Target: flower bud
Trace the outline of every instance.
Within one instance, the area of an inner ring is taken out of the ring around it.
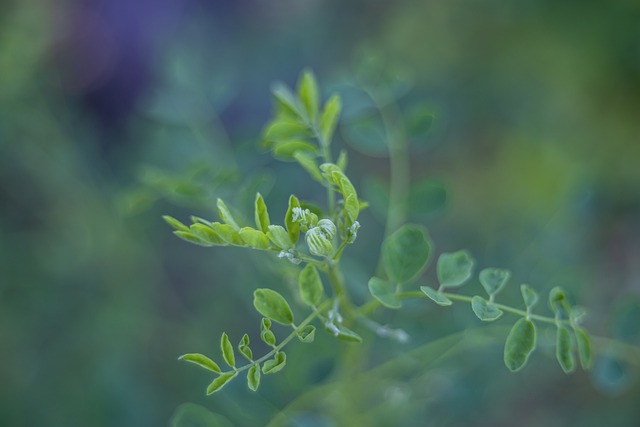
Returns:
[[[310,251],[313,255],[326,257],[331,255],[333,251],[333,246],[330,239],[327,238],[327,237],[320,227],[315,227],[306,232],[305,239]]]
[[[317,225],[322,231],[329,240],[333,240],[334,237],[336,233],[336,227],[332,221],[328,219],[323,219],[319,221],[318,221]]]

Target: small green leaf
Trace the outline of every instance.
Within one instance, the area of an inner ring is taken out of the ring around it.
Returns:
[[[423,143],[425,142],[435,120],[433,113],[428,109],[423,106],[419,106],[412,109],[407,115],[407,131],[412,141],[419,143]]]
[[[341,101],[339,96],[334,95],[326,102],[320,121],[320,131],[325,144],[329,144],[332,139],[341,109]]]
[[[247,246],[236,229],[232,225],[228,224],[223,224],[218,222],[212,223],[212,227],[216,234],[220,236],[223,240],[229,244],[236,246]]]
[[[360,343],[363,341],[361,336],[349,329],[339,324],[332,324],[330,329],[326,324],[325,329],[331,334],[337,338],[342,341],[354,343]]]
[[[387,307],[396,309],[402,306],[401,302],[396,295],[396,286],[381,279],[373,276],[368,283],[368,287],[371,295],[379,301],[383,305]]]
[[[242,240],[251,247],[256,249],[265,250],[269,250],[270,246],[269,240],[266,234],[259,230],[254,229],[249,227],[245,227],[239,230],[239,234]]]
[[[190,228],[191,232],[201,239],[206,241],[214,245],[219,245],[224,246],[228,245],[211,227],[200,223],[195,223],[197,224],[192,224]]]
[[[342,171],[343,173],[346,172],[348,161],[348,155],[346,150],[342,149],[339,154],[336,164]]]
[[[273,148],[274,145],[281,142],[295,140],[304,140],[311,136],[308,128],[305,124],[295,121],[278,119],[268,125],[268,126],[263,133],[263,140],[262,144],[263,148]]]
[[[272,86],[272,93],[276,101],[276,108],[280,115],[293,119],[301,119],[301,112],[295,97],[288,87],[280,83],[277,83]]]
[[[259,365],[255,364],[248,369],[247,377],[248,387],[253,391],[257,391],[260,385],[261,371]]]
[[[355,188],[347,177],[337,165],[330,163],[325,163],[319,166],[327,182],[336,186],[338,190],[343,197],[343,214],[345,221],[345,225],[348,229],[356,221],[360,210],[358,198]]]
[[[483,321],[495,321],[503,314],[502,310],[501,310],[491,303],[479,296],[474,296],[472,299],[472,309],[478,318]]]
[[[298,330],[297,336],[300,341],[304,343],[310,343],[314,341],[315,333],[316,328],[312,325],[307,325],[299,331]]]
[[[536,347],[536,329],[533,322],[525,318],[521,318],[513,326],[506,340],[504,350],[504,362],[506,366],[510,371],[515,372],[523,368],[526,364],[529,357]]]
[[[218,198],[217,201],[217,205],[219,212],[220,217],[222,221],[226,224],[231,225],[235,230],[239,230],[240,228],[234,219],[230,211],[222,199]]]
[[[443,210],[447,203],[448,196],[446,187],[441,181],[433,179],[426,179],[411,186],[408,201],[408,210],[412,218],[427,219],[432,217]]]
[[[383,242],[382,251],[383,264],[388,276],[391,281],[401,284],[406,283],[419,276],[427,265],[431,254],[431,243],[426,229],[421,226],[408,224],[403,226],[392,234]]]
[[[261,331],[263,331],[270,330],[272,323],[270,319],[266,318],[262,318],[261,325]]]
[[[262,373],[267,374],[272,374],[277,372],[284,368],[286,364],[286,354],[283,352],[278,352],[273,359],[267,360],[263,365],[262,369]]]
[[[487,268],[480,271],[479,278],[480,282],[488,295],[495,295],[502,290],[508,281],[511,275],[510,271],[502,269],[492,268]]]
[[[293,220],[293,212],[294,208],[300,208],[301,206],[299,201],[294,195],[290,195],[288,209],[285,215],[285,225],[291,242],[294,246],[296,244],[299,238],[300,230],[300,224]]]
[[[302,74],[298,86],[298,96],[307,113],[310,122],[314,123],[318,113],[319,103],[318,86],[314,74],[309,70],[305,70]]]
[[[310,306],[317,306],[323,300],[324,292],[322,282],[317,269],[313,265],[309,264],[300,271],[298,282],[300,295],[304,303]]]
[[[216,373],[220,373],[221,371],[220,367],[213,361],[206,356],[198,353],[191,353],[189,354],[185,354],[179,357],[179,360],[184,360],[195,364]]]
[[[315,156],[308,152],[302,151],[297,151],[292,155],[298,162],[310,175],[313,179],[319,182],[322,182],[322,176],[319,169],[318,165],[315,160]]]
[[[568,374],[575,370],[574,345],[570,332],[566,327],[559,325],[557,329],[556,346],[556,356],[559,363],[564,372]]]
[[[588,370],[591,366],[593,357],[592,352],[591,340],[590,340],[589,336],[585,330],[581,328],[574,328],[574,331],[576,339],[580,363],[583,369]]]
[[[281,249],[289,249],[293,247],[291,240],[288,233],[282,226],[274,225],[269,225],[268,229],[267,236],[274,244],[277,247]]]
[[[562,313],[566,313],[568,308],[568,304],[566,294],[564,290],[560,287],[554,287],[549,294],[549,305],[555,314]]]
[[[267,207],[261,194],[257,192],[255,202],[254,217],[257,229],[261,230],[263,233],[267,233],[270,222],[269,216],[268,212]]]
[[[313,155],[317,154],[317,147],[311,143],[304,141],[299,141],[295,140],[293,141],[283,141],[275,144],[273,148],[273,155],[277,158],[281,160],[285,160],[290,161],[295,160],[295,153],[300,152],[304,152]]]
[[[537,293],[531,288],[527,284],[522,284],[520,288],[521,290],[522,297],[526,307],[530,310],[537,303],[539,298]]]
[[[445,288],[450,287],[457,287],[462,285],[471,277],[473,268],[475,262],[467,250],[461,250],[453,253],[444,253],[440,255],[437,264],[437,275],[441,286]]]
[[[259,313],[272,320],[285,325],[292,325],[294,320],[293,314],[285,298],[277,292],[270,289],[263,288],[254,290],[254,306]]]
[[[189,228],[181,222],[178,220],[170,216],[166,215],[162,216],[162,218],[172,227],[176,230],[179,231],[189,232]]]
[[[225,331],[221,337],[220,345],[223,357],[225,361],[230,367],[235,368],[235,356],[232,344],[231,343]]]
[[[275,346],[276,342],[276,338],[272,331],[267,329],[268,330],[263,330],[261,333],[261,338],[263,342],[272,347]]]
[[[432,300],[437,304],[443,306],[448,306],[452,305],[452,301],[447,297],[440,292],[437,291],[430,287],[426,286],[421,286],[420,288],[425,295]]]
[[[196,235],[190,232],[182,231],[174,231],[173,233],[180,238],[186,241],[200,246],[209,247],[213,246],[213,244],[209,242],[204,240]]]
[[[210,395],[220,390],[231,380],[238,374],[234,371],[233,373],[229,373],[221,375],[212,381],[212,383],[208,386],[206,394]]]
[[[248,335],[245,333],[242,338],[238,346],[238,347],[239,352],[248,360],[253,362],[253,356],[252,351],[249,346],[250,341]]]

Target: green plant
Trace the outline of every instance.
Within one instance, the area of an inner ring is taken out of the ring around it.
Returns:
[[[177,236],[191,243],[207,247],[234,246],[265,252],[276,262],[294,264],[298,270],[298,301],[307,308],[308,316],[297,322],[287,298],[273,289],[259,288],[254,291],[254,307],[263,318],[260,324],[260,338],[271,349],[259,357],[253,354],[247,333],[235,347],[226,333],[222,333],[220,344],[222,358],[229,368],[225,369],[208,357],[196,352],[179,357],[213,372],[214,378],[207,389],[207,394],[215,393],[240,374],[246,375],[248,387],[257,391],[262,376],[279,372],[287,363],[285,349],[294,339],[310,345],[314,340],[317,325],[336,338],[357,345],[364,340],[359,332],[362,328],[370,328],[379,336],[404,341],[408,338],[404,331],[381,325],[373,318],[379,308],[400,309],[406,299],[421,299],[444,307],[465,302],[482,322],[492,322],[508,314],[516,319],[507,334],[503,352],[505,365],[511,372],[523,369],[538,344],[538,327],[549,326],[555,333],[555,351],[557,360],[564,372],[569,373],[576,369],[578,362],[583,369],[589,369],[594,358],[590,336],[580,324],[586,310],[570,303],[563,288],[553,288],[547,297],[551,315],[538,314],[534,309],[540,306],[538,293],[526,284],[519,285],[523,301],[519,307],[498,302],[499,293],[509,284],[511,272],[498,268],[483,268],[476,276],[474,259],[467,250],[440,254],[435,264],[438,286],[428,286],[422,277],[433,257],[433,244],[426,227],[406,222],[409,195],[408,150],[400,112],[375,92],[369,93],[379,109],[389,137],[388,146],[391,162],[390,193],[385,234],[377,270],[372,267],[368,287],[371,299],[363,304],[354,304],[341,269],[341,261],[349,246],[356,241],[360,226],[358,216],[369,204],[360,198],[347,173],[347,154],[343,149],[334,163],[331,145],[341,109],[341,99],[335,94],[321,107],[318,87],[311,71],[301,75],[296,94],[284,85],[274,86],[275,114],[263,133],[262,146],[280,160],[297,162],[309,174],[310,178],[326,188],[326,202],[323,209],[317,202],[300,201],[294,194],[290,196],[286,213],[282,221],[274,221],[261,194],[255,194],[254,223],[250,227],[238,220],[222,199],[217,202],[220,222],[192,217],[192,225],[186,225],[174,218],[165,216]],[[477,277],[486,295],[466,295],[455,292],[473,278]],[[271,328],[273,321],[290,328],[290,333],[281,339],[277,338]],[[422,126],[428,128],[432,120],[430,115],[421,115]],[[237,359],[238,354],[247,361],[240,364]],[[637,350],[626,348],[627,352],[637,354]]]

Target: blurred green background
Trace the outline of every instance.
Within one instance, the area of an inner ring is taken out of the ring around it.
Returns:
[[[555,362],[552,347],[542,345],[523,372],[510,375],[501,362],[505,330],[488,328],[480,337],[441,342],[437,339],[481,324],[464,306],[445,310],[422,302],[408,305],[401,313],[380,311],[382,321],[407,330],[412,340],[401,346],[366,334],[368,355],[359,368],[366,371],[390,359],[398,361],[350,383],[346,396],[324,385],[345,345],[321,333],[313,346],[292,345],[284,373],[266,378],[256,395],[241,380],[211,398],[203,396],[209,377],[175,358],[186,351],[217,354],[218,338],[224,330],[236,341],[247,330],[256,342],[259,318],[251,306],[251,291],[266,285],[285,292],[288,285],[269,257],[237,249],[200,249],[174,237],[160,215],[169,214],[186,221],[190,213],[212,219],[217,196],[249,217],[255,192],[263,192],[273,217],[282,217],[289,193],[322,200],[323,194],[295,165],[276,162],[257,148],[271,106],[269,86],[276,79],[293,85],[302,67],[313,68],[327,96],[336,89],[343,97],[344,113],[338,142],[349,148],[349,176],[373,206],[362,216],[360,238],[343,261],[351,291],[362,302],[382,237],[385,182],[388,168],[371,104],[357,83],[368,63],[380,64],[395,83],[392,95],[408,116],[420,109],[435,113],[433,129],[412,141],[412,182],[428,189],[414,198],[410,219],[428,226],[439,252],[469,248],[481,265],[511,268],[514,283],[529,283],[543,294],[554,286],[565,286],[574,302],[589,308],[586,325],[594,334],[640,345],[640,5],[635,0],[521,1],[244,0],[240,1],[153,0],[7,1],[0,6],[0,426],[262,426],[291,401],[303,396],[286,425],[305,426],[513,426],[637,426],[640,422],[638,368],[618,360],[600,357],[592,371],[565,376]],[[517,285],[505,293],[517,305]]]

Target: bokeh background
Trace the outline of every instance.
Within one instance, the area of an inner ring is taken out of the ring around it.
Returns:
[[[261,130],[271,114],[270,85],[275,79],[294,85],[301,68],[313,68],[327,96],[335,90],[343,96],[344,114],[336,144],[348,147],[352,180],[373,205],[363,214],[361,236],[344,263],[352,292],[361,299],[375,265],[384,222],[385,182],[389,174],[376,113],[358,83],[363,69],[374,64],[394,79],[392,95],[405,113],[430,110],[436,118],[430,131],[411,142],[412,182],[420,188],[410,211],[411,220],[428,226],[438,252],[469,248],[481,266],[503,266],[513,270],[513,283],[528,283],[543,293],[562,284],[576,303],[588,307],[587,326],[593,333],[640,345],[640,5],[634,0],[522,1],[244,0],[232,1],[154,0],[6,1],[0,8],[0,426],[262,426],[290,402],[312,391],[312,396],[286,415],[291,426],[512,426],[637,426],[640,422],[638,361],[599,357],[592,371],[563,375],[546,340],[523,372],[510,375],[501,363],[503,330],[457,341],[436,340],[481,324],[465,306],[444,310],[422,302],[408,305],[400,314],[380,311],[381,320],[410,333],[410,343],[392,345],[363,331],[370,353],[358,368],[366,371],[388,360],[398,361],[353,383],[346,396],[325,385],[344,346],[321,333],[312,347],[291,346],[288,366],[279,376],[265,377],[259,393],[253,395],[240,380],[215,397],[204,397],[208,375],[175,359],[184,352],[216,353],[222,330],[237,340],[246,331],[257,341],[259,318],[251,306],[251,292],[266,285],[286,292],[282,276],[269,257],[237,249],[202,249],[176,239],[160,216],[167,213],[186,221],[191,214],[213,219],[215,199],[220,196],[248,217],[256,190],[266,196],[273,217],[281,217],[291,191],[309,200],[323,195],[294,164],[277,162],[257,148]],[[517,304],[517,285],[504,296]]]

